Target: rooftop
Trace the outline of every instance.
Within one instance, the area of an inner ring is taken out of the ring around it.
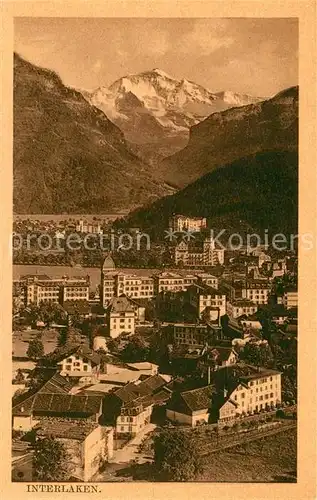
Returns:
[[[133,307],[127,297],[123,296],[124,297],[114,297],[111,301],[109,308],[111,313],[118,313],[133,312]]]
[[[196,411],[209,408],[211,405],[212,400],[212,396],[215,392],[215,388],[212,384],[204,387],[181,393],[181,396],[187,405],[192,411]]]
[[[42,418],[37,429],[37,436],[50,436],[58,438],[73,439],[77,440],[82,441],[94,430],[99,427],[99,424],[92,422],[85,421],[79,420],[55,418]]]
[[[34,412],[44,412],[60,414],[62,413],[71,414],[86,414],[87,416],[96,414],[100,412],[103,396],[99,395],[75,394],[77,395],[67,394],[56,394],[42,392],[38,392],[27,400],[20,403],[13,408],[13,415],[30,415]]]

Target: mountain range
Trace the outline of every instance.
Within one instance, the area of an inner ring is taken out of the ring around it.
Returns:
[[[210,223],[222,227],[274,228],[279,232],[297,230],[298,150],[298,87],[290,87],[268,100],[255,102],[253,98],[225,92],[214,94],[200,86],[186,80],[176,81],[158,69],[118,80],[107,89],[99,89],[89,95],[65,86],[58,75],[50,70],[37,67],[14,54],[14,212],[19,213],[113,213],[125,210],[133,211],[122,224],[141,227],[155,233],[167,227],[167,218],[174,213],[206,216]],[[128,130],[144,140],[142,155],[147,149],[151,158],[155,142],[157,149],[175,147],[176,141],[182,141],[189,132],[189,143],[180,151],[151,166],[140,158],[139,143],[134,148]],[[106,114],[94,102],[106,110]],[[121,124],[122,130],[113,121]]]
[[[255,231],[264,238],[264,230],[268,229],[268,234],[282,233],[286,235],[297,234],[298,204],[298,158],[297,151],[265,151],[241,158],[208,173],[174,194],[160,199],[148,206],[140,208],[133,212],[124,220],[118,221],[118,225],[132,227],[140,227],[154,238],[163,236],[165,231],[168,227],[168,220],[174,214],[206,217],[208,221],[208,226],[216,231],[226,230],[224,238],[230,236],[230,231],[244,234]]]
[[[14,59],[14,149],[13,153],[14,191],[14,212],[19,213],[107,213],[134,208],[171,192],[165,184],[154,179],[148,165],[144,163],[131,152],[120,129],[108,119],[102,111],[88,103],[81,93],[64,85],[58,75],[52,71],[37,67],[15,54]]]
[[[298,106],[299,96],[298,87],[292,87],[279,93],[270,99],[258,103],[214,113],[207,118],[190,129],[190,136],[188,144],[184,149],[162,161],[159,170],[161,178],[179,188],[184,187],[208,172],[221,167],[241,158],[265,151],[296,151],[298,147]]]
[[[91,92],[83,91],[83,95],[89,102],[103,111],[124,133],[134,151],[149,162],[157,160],[172,154],[186,146],[189,136],[189,128],[201,121],[212,113],[235,107],[258,102],[264,99],[227,91],[213,93],[202,86],[186,79],[179,80],[156,68],[152,70],[122,77],[108,87],[101,87]]]

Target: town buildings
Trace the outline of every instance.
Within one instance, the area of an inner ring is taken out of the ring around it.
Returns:
[[[59,356],[61,359],[56,363],[61,375],[71,377],[91,377],[91,380],[98,379],[100,368],[100,357],[97,353],[84,346],[77,346],[77,347],[66,349],[66,353]]]
[[[227,280],[222,281],[222,286],[228,296],[229,303],[232,303],[238,300],[245,299],[258,305],[267,304],[268,302],[271,289],[271,283],[266,279],[237,279],[230,282]]]
[[[27,432],[34,428],[40,421],[40,417],[63,417],[75,419],[88,419],[97,423],[102,413],[102,397],[98,395],[77,395],[71,394],[72,386],[66,378],[56,373],[47,380],[35,391],[29,391],[17,398],[13,401],[12,416],[12,425],[13,429]]]
[[[274,408],[281,402],[281,373],[275,370],[260,368],[240,363],[226,363],[225,365],[212,372],[211,384],[197,389],[173,394],[167,406],[166,417],[172,421],[189,425],[193,427],[202,423],[216,423],[220,425],[233,423],[243,416],[254,414],[262,410]]]
[[[81,233],[88,234],[103,234],[103,231],[99,222],[92,222],[90,223],[85,221],[81,219],[76,226],[76,231]]]
[[[170,421],[188,425],[194,427],[200,424],[209,422],[212,403],[212,396],[215,390],[214,385],[208,385],[208,386],[189,391],[174,394],[169,402],[167,403],[166,416]]]
[[[50,418],[41,418],[36,429],[36,436],[38,440],[48,437],[53,437],[57,441],[63,444],[68,455],[68,461],[67,465],[72,481],[82,481],[86,482],[92,479],[93,477],[113,455],[113,439],[114,431],[112,427],[101,426],[97,423],[89,421],[79,421],[75,423],[72,419]]]
[[[169,228],[176,232],[187,231],[197,232],[206,229],[207,225],[207,219],[203,217],[189,217],[182,215],[173,215],[169,220]]]
[[[226,303],[226,308],[228,316],[232,317],[233,318],[237,318],[243,315],[247,316],[252,315],[256,313],[258,309],[258,306],[253,302],[247,299],[242,299],[238,300],[234,300],[231,302],[228,300]]]
[[[283,295],[279,296],[277,300],[277,304],[282,304],[286,309],[298,308],[298,292],[297,287],[293,286],[290,286],[285,288]]]
[[[114,297],[111,301],[107,309],[106,316],[107,314],[107,322],[109,330],[110,337],[115,338],[119,336],[120,334],[125,333],[133,334],[135,331],[135,322],[136,314],[135,309],[127,297]]]
[[[204,237],[206,238],[187,241],[183,240],[177,243],[173,246],[171,248],[173,259],[176,265],[180,265],[187,267],[212,266],[223,265],[224,261],[225,250],[222,248],[217,248],[214,241],[211,237]]]
[[[71,278],[66,276],[62,278],[51,278],[45,275],[26,275],[15,281],[15,287],[19,295],[20,301],[25,307],[31,304],[39,305],[41,303],[58,303],[62,305],[64,302],[84,300],[88,302],[89,296],[90,280],[88,276],[86,277]]]
[[[119,436],[135,436],[150,422],[152,413],[155,406],[165,405],[166,401],[168,401],[171,395],[171,391],[166,387],[167,383],[166,379],[159,375],[154,375],[149,377],[145,376],[144,380],[140,380],[130,383],[108,395],[106,402],[107,413],[106,417],[115,423],[116,434]]]
[[[113,270],[103,269],[101,273],[101,299],[103,307],[107,307],[112,299],[124,295],[129,298],[134,299],[138,299],[149,300],[163,292],[178,292],[186,290],[189,286],[195,283],[206,284],[210,285],[216,288],[218,287],[218,278],[209,273],[198,271],[194,273],[169,271],[164,271],[156,273],[152,275],[133,275]]]
[[[202,318],[202,316],[208,314],[210,317],[210,319],[217,319],[219,315],[222,316],[226,314],[226,295],[223,290],[216,289],[210,286],[206,285],[200,285],[196,284],[189,287],[187,291],[187,295],[189,304],[193,307],[196,312],[198,318]]]
[[[172,327],[172,343],[177,344],[175,345],[182,344],[187,345],[204,346],[208,342],[209,336],[209,327],[205,324],[201,324],[193,323],[195,324],[185,323],[175,323]]]

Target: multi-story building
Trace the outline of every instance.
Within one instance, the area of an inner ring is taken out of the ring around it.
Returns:
[[[245,279],[233,280],[233,282],[224,281],[222,284],[222,288],[224,289],[228,297],[228,300],[232,303],[238,300],[246,299],[258,305],[261,304],[266,304],[268,303],[271,287],[271,285],[268,280],[264,279],[249,279]]]
[[[197,283],[200,284],[207,285],[213,287],[214,289],[218,289],[219,283],[219,282],[218,278],[208,273],[198,273],[197,276]]]
[[[206,218],[202,217],[189,217],[182,215],[175,215],[169,219],[169,228],[176,232],[187,231],[197,232],[202,230],[207,227],[207,222]]]
[[[124,295],[128,297],[136,299],[139,298],[144,298],[151,299],[154,295],[154,281],[152,277],[146,276],[141,276],[121,274],[117,274],[115,278],[115,288],[117,296]]]
[[[71,421],[67,419],[43,418],[40,422],[36,434],[38,439],[42,439],[49,436],[54,437],[56,441],[61,442],[64,446],[69,456],[69,465],[72,478],[77,480],[86,482],[90,480],[113,455],[113,439],[114,429],[110,427],[101,426],[97,423],[88,421]]]
[[[43,302],[59,303],[62,304],[66,301],[88,300],[89,298],[90,281],[89,276],[85,277],[73,278],[66,277],[60,278],[53,278],[43,275],[28,275],[20,278],[18,282],[20,285],[20,294],[24,301],[24,305],[27,306],[32,303],[38,305]]]
[[[241,300],[231,301],[233,302],[227,301],[226,303],[227,313],[229,317],[233,318],[237,318],[243,315],[247,315],[247,316],[255,314],[257,312],[258,308],[257,304],[249,300],[245,299],[239,299]]]
[[[103,232],[100,223],[97,222],[89,223],[83,220],[80,220],[78,224],[76,226],[76,231],[81,233],[90,234],[102,234]]]
[[[151,299],[161,293],[172,292],[178,292],[186,290],[190,286],[196,283],[213,286],[214,288],[218,288],[218,278],[208,273],[198,272],[196,274],[169,272],[164,271],[153,276],[148,276],[134,275],[116,272],[115,270],[102,270],[101,275],[101,299],[103,307],[107,307],[112,299],[124,295],[129,298],[134,299]]]
[[[61,375],[65,376],[68,375],[68,376],[78,372],[84,375],[94,375],[98,378],[100,367],[100,356],[96,353],[85,347],[80,346],[70,349],[69,351],[61,360],[56,363],[58,367]]]
[[[224,393],[237,405],[234,416],[244,414],[257,412],[275,406],[281,402],[281,372],[271,369],[256,367],[250,365],[237,363],[233,365],[224,367],[219,369],[213,373],[213,377],[217,390],[218,394]]]
[[[90,281],[88,276],[87,278],[80,279],[82,278],[67,279],[63,284],[61,288],[62,294],[62,303],[69,301],[79,301],[77,300],[88,301],[89,297]]]
[[[219,312],[220,316],[226,315],[226,296],[224,292],[209,286],[205,285],[193,285],[188,288],[187,292],[187,296],[189,304],[195,308],[198,318],[201,318],[208,308]]]
[[[248,280],[245,286],[242,291],[242,297],[251,301],[257,304],[267,304],[268,302],[271,288],[271,284],[269,282],[262,280]]]
[[[222,265],[224,262],[224,249],[216,248],[213,238],[208,237],[202,240],[186,242],[182,241],[178,243],[172,248],[175,265],[183,265],[188,267],[209,266],[213,266]]]
[[[172,327],[172,339],[173,343],[178,344],[193,345],[200,346],[204,346],[208,341],[209,337],[209,333],[208,328],[206,324],[175,323]]]
[[[132,299],[151,299],[154,295],[154,279],[149,276],[140,276],[108,271],[110,272],[102,273],[101,284],[101,294],[103,307],[107,307],[112,299],[124,295]]]
[[[128,436],[132,437],[137,435],[149,423],[154,406],[165,403],[171,397],[171,391],[165,388],[167,381],[163,376],[157,375],[153,375],[142,381],[137,380],[122,387],[114,391],[108,398],[106,411],[108,415],[114,422],[117,436]]]
[[[108,307],[107,312],[107,320],[109,331],[110,337],[114,338],[118,337],[121,333],[128,333],[133,334],[135,330],[135,320],[136,312],[133,306],[129,300],[125,297],[114,297],[111,301]]]
[[[283,295],[279,297],[278,298],[277,303],[280,304],[285,305],[283,306],[287,309],[296,308],[298,307],[298,292],[297,287],[290,287],[292,286],[285,288]]]
[[[233,423],[238,418],[264,410],[269,410],[281,402],[281,373],[275,370],[271,370],[233,362],[220,367],[212,373],[212,383],[204,387],[184,392],[175,392],[168,403],[166,415],[168,419],[193,427],[202,423],[217,423],[221,425]]]
[[[154,277],[154,294],[157,295],[162,292],[175,292],[184,291],[185,287],[183,276],[177,273],[167,272],[162,272]]]

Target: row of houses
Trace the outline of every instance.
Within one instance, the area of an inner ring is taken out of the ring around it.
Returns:
[[[62,305],[67,302],[72,301],[89,301],[90,281],[89,276],[85,277],[78,277],[72,278],[67,276],[60,278],[51,278],[46,275],[26,275],[17,280],[13,280],[13,294],[19,301],[20,306],[28,306],[31,304],[39,305],[41,303],[58,303]]]
[[[149,422],[162,417],[172,422],[193,427],[205,423],[212,423],[220,426],[230,424],[246,416],[275,408],[281,401],[281,373],[275,370],[260,368],[241,363],[236,363],[221,367],[213,372],[208,384],[191,390],[183,390],[179,382],[163,375],[141,375],[139,379],[114,388],[106,393],[96,388],[92,392],[87,387],[74,394],[74,386],[68,382],[68,378],[56,372],[38,388],[13,401],[12,417],[13,421],[13,429],[26,432],[32,430],[36,432],[36,439],[52,436],[64,443],[70,455],[70,463],[72,470],[72,477],[77,480],[88,481],[97,473],[102,465],[113,456],[113,438],[131,438],[139,434]]]
[[[127,274],[110,269],[111,263],[108,257],[105,261],[101,273],[101,301],[104,307],[108,304],[111,299],[116,296],[125,295],[134,299],[151,299],[159,294],[163,292],[177,292],[186,290],[192,284],[198,283],[210,285],[216,288],[218,287],[218,278],[208,273],[203,272],[187,273],[170,272],[172,271],[158,273],[153,276],[144,276]]]

